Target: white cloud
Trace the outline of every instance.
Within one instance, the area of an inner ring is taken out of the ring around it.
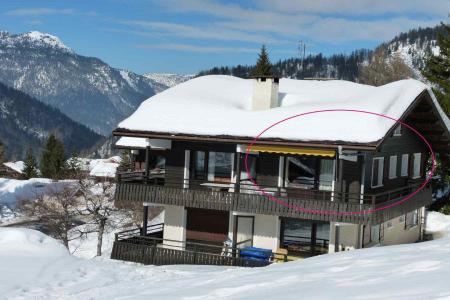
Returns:
[[[281,1],[263,0],[254,1],[255,8],[245,8],[236,4],[226,4],[211,0],[185,0],[179,3],[174,0],[167,0],[159,3],[169,12],[178,13],[200,13],[216,18],[214,25],[243,33],[275,36],[279,40],[283,40],[291,42],[304,38],[314,41],[334,43],[363,40],[370,41],[387,41],[400,32],[419,27],[434,26],[444,19],[450,9],[450,0],[442,0],[423,1],[415,0],[380,0],[376,1],[360,0],[285,0]]]
[[[437,16],[446,17],[450,9],[450,1],[446,0],[427,0],[429,1],[420,0],[356,0],[291,0],[275,1],[269,0],[259,0],[253,2],[266,10],[272,10],[290,13],[306,13],[331,14],[369,16],[384,14],[403,14],[414,13],[427,14]]]
[[[76,13],[74,9],[64,9],[42,8],[24,8],[22,9],[17,9],[8,11],[4,14],[11,16],[38,16],[54,14],[68,15]]]
[[[186,38],[198,39],[215,40],[239,41],[274,44],[279,43],[282,42],[268,35],[251,33],[247,33],[241,30],[236,30],[227,28],[224,26],[218,26],[214,24],[192,26],[183,24],[164,22],[153,22],[141,20],[126,20],[119,23],[130,26],[135,26],[149,30],[147,35],[152,35],[152,33],[159,34],[164,34],[172,36],[176,36]],[[145,32],[140,31],[140,35],[145,35]]]
[[[165,44],[144,44],[136,45],[137,47],[142,48],[159,49],[170,50],[191,52],[206,53],[256,53],[260,50],[256,48],[234,47],[223,47],[201,46],[186,44],[169,43]]]

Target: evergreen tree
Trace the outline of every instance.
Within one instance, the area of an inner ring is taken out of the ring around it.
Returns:
[[[28,179],[37,177],[38,175],[37,165],[36,161],[34,157],[31,149],[28,149],[26,155],[26,159],[25,159],[23,172],[21,177],[24,179]]]
[[[131,157],[131,154],[129,150],[125,150],[121,152],[121,160],[119,166],[119,170],[122,171],[131,171],[133,168]]]
[[[76,179],[78,179],[82,174],[82,162],[79,156],[75,153],[73,153],[71,157],[66,161],[64,168],[65,178]]]
[[[439,33],[437,39],[437,44],[441,50],[438,56],[432,55],[427,59],[425,68],[422,73],[429,81],[435,85],[434,92],[441,106],[448,115],[450,114],[450,24],[442,24],[444,31],[443,33]]]
[[[272,68],[265,45],[263,45],[259,54],[259,56],[256,65],[252,71],[252,75],[255,76],[272,76]]]
[[[53,133],[47,139],[42,153],[41,166],[41,170],[42,176],[48,178],[57,179],[61,178],[65,170],[65,161],[64,146],[62,141],[57,138]]]

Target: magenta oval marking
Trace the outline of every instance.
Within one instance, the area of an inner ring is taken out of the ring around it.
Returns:
[[[263,195],[269,198],[269,199],[287,207],[303,212],[315,214],[340,215],[356,215],[372,213],[393,207],[405,202],[421,191],[430,181],[436,169],[436,161],[435,154],[430,144],[423,135],[411,126],[402,121],[383,114],[368,111],[352,109],[327,109],[323,110],[319,110],[311,111],[291,116],[276,122],[261,131],[251,142],[247,147],[244,162],[247,175],[253,186]],[[303,116],[321,113],[325,113],[326,112],[349,112],[374,115],[388,119],[400,124],[415,133],[427,146],[430,152],[432,160],[432,169],[429,171],[425,180],[416,190],[393,203],[380,207],[372,209],[360,211],[341,212],[313,210],[303,208],[297,205],[291,205],[267,192],[256,183],[255,179],[251,176],[248,165],[248,157],[252,147],[264,133],[281,123]]]

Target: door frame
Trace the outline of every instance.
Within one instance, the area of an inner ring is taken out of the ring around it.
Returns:
[[[254,229],[255,221],[255,216],[241,215],[234,215],[233,234],[233,246],[236,247],[237,242],[238,224],[238,219],[241,218],[251,218],[252,220],[252,224],[251,245],[253,246],[254,239],[254,235],[255,227]]]

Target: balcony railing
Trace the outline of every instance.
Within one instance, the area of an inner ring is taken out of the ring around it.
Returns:
[[[377,209],[397,202],[418,188],[417,184],[376,194],[363,194],[347,193],[325,190],[288,187],[284,188],[263,186],[265,192],[270,194],[284,203],[278,203],[263,195],[250,182],[241,182],[238,187],[235,183],[219,182],[210,182],[199,180],[190,180],[182,182],[172,182],[156,177],[145,179],[142,184],[142,177],[132,177],[128,174],[119,176],[116,192],[116,205],[125,207],[146,202],[164,205],[174,205],[198,208],[231,211],[237,211],[256,214],[265,214],[316,220],[344,222],[363,224],[371,223],[377,224],[404,214],[414,209],[422,207],[431,203],[431,190],[428,186],[403,203],[383,210]]]
[[[158,238],[157,234],[160,229],[161,224],[148,226],[147,231],[152,232],[145,236],[139,235],[140,229],[130,230],[116,233],[112,251],[111,258],[121,260],[129,261],[146,264],[160,265],[179,264],[214,265],[220,265],[250,267],[257,267],[266,266],[274,262],[281,261],[286,262],[288,259],[286,254],[273,253],[269,251],[263,258],[257,256],[261,253],[258,249],[250,248],[241,248],[237,245],[233,246],[209,244],[205,242],[179,241],[162,238],[162,230]]]

